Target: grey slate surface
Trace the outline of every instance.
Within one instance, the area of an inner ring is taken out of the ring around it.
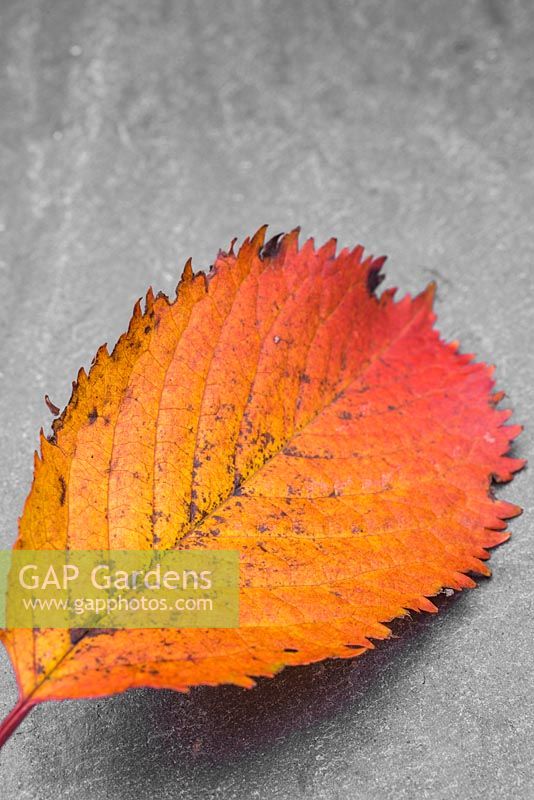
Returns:
[[[274,233],[299,225],[319,242],[335,234],[342,246],[362,242],[372,251],[391,255],[388,283],[414,292],[436,277],[441,331],[497,366],[497,377],[526,429],[516,448],[517,456],[532,453],[534,234],[534,7],[529,0],[391,0],[179,1],[163,0],[0,0],[0,382],[0,482],[1,544],[10,546],[30,482],[38,429],[51,423],[43,393],[62,406],[69,397],[71,380],[104,340],[113,343],[128,322],[131,306],[148,285],[172,292],[187,255],[198,268],[209,265],[218,248],[268,222]],[[526,470],[497,494],[525,506],[525,514],[511,524],[513,538],[493,554],[494,577],[448,604],[438,618],[420,617],[399,629],[399,636],[361,659],[292,670],[248,693],[232,688],[195,690],[190,696],[142,690],[103,700],[46,705],[35,709],[0,755],[0,791],[5,800],[140,798],[274,798],[534,798],[534,673],[532,481]],[[8,712],[17,694],[10,666],[3,652],[0,658],[0,713]]]

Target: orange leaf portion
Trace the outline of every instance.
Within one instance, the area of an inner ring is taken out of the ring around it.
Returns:
[[[383,259],[364,258],[361,247],[336,254],[333,240],[317,250],[311,240],[298,249],[296,232],[264,244],[264,228],[235,252],[220,252],[210,273],[195,275],[188,263],[173,302],[149,291],[144,312],[137,303],[129,328],[111,353],[100,347],[89,374],[80,371],[71,400],[36,457],[34,482],[20,522],[18,548],[124,549],[171,548],[239,549],[241,556],[240,623],[239,629],[89,631],[84,635],[59,630],[9,631],[3,637],[16,670],[23,701],[106,695],[139,685],[185,690],[192,685],[230,683],[251,687],[256,676],[272,676],[284,666],[361,654],[390,633],[384,623],[410,610],[436,610],[428,598],[444,587],[463,588],[475,585],[467,573],[487,574],[487,549],[507,539],[504,520],[520,510],[489,495],[490,479],[508,480],[524,463],[505,455],[520,426],[504,426],[512,412],[497,410],[491,369],[443,342],[433,328],[432,289],[396,302],[392,290],[375,297]]]

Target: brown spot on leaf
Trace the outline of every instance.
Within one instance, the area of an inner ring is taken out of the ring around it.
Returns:
[[[261,260],[264,260],[276,257],[280,249],[283,239],[282,240],[283,234],[279,233],[266,242],[264,246],[260,250],[259,256]]]
[[[63,506],[65,502],[66,496],[66,483],[65,479],[61,474],[59,477],[60,490],[59,501],[61,506]]]
[[[89,629],[85,628],[71,628],[69,631],[69,637],[72,645],[74,646],[83,638],[87,635]]]
[[[384,263],[385,259],[381,258],[372,266],[371,266],[367,275],[367,288],[369,295],[373,295],[377,288],[381,284],[385,277],[385,275],[379,273]]]

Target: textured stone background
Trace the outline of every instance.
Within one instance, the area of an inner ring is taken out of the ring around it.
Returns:
[[[534,251],[534,4],[509,0],[361,0],[227,0],[220,2],[153,0],[0,0],[0,220],[1,542],[10,545],[30,480],[38,427],[51,424],[43,393],[60,406],[68,400],[70,381],[103,341],[113,342],[127,324],[133,303],[149,285],[172,292],[186,257],[192,255],[197,268],[208,266],[217,249],[269,222],[273,233],[298,225],[321,241],[335,234],[343,246],[360,241],[376,253],[390,253],[389,282],[413,292],[434,277],[440,282],[437,307],[443,332],[498,366],[498,383],[507,390],[519,421],[528,422],[532,407]],[[229,688],[195,691],[189,696],[143,690],[99,701],[51,704],[35,709],[0,755],[0,781],[4,800],[175,798],[483,798],[534,797],[534,672],[532,484],[526,471],[499,494],[526,507],[525,515],[512,523],[513,539],[493,555],[494,577],[445,607],[438,618],[415,618],[398,637],[361,659],[290,671],[250,692]],[[15,684],[4,654],[0,658],[0,713],[7,712],[15,700]],[[528,456],[533,431],[527,427],[515,453]]]

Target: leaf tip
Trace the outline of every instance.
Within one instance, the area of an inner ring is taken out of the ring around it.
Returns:
[[[256,252],[260,251],[264,244],[266,233],[268,228],[268,224],[264,224],[259,228],[253,236],[250,242],[252,247]]]
[[[190,282],[193,280],[193,276],[192,259],[188,258],[184,267],[181,280],[184,282]]]
[[[49,395],[45,393],[44,398],[45,402],[49,410],[53,416],[57,416],[61,413],[59,407],[54,404],[50,399]]]
[[[423,291],[420,296],[425,304],[429,310],[432,310],[434,304],[437,291],[437,285],[436,281],[431,281]]]
[[[151,311],[154,303],[155,297],[154,292],[152,287],[150,286],[146,292],[145,303],[145,309],[147,312]]]

